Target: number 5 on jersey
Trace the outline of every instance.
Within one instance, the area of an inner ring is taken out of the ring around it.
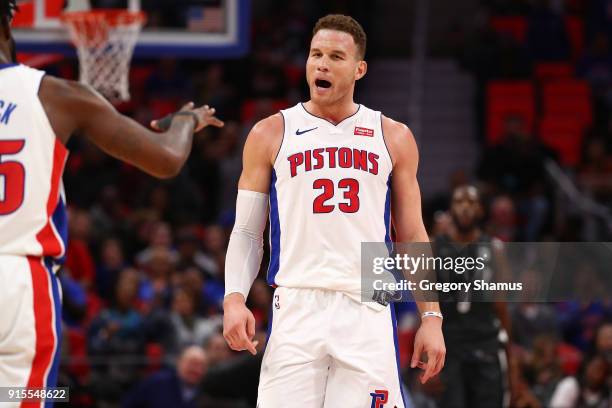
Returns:
[[[343,198],[347,201],[338,203],[338,209],[343,212],[348,213],[356,213],[359,209],[360,205],[358,193],[359,193],[359,182],[355,179],[348,178],[338,181],[338,189],[343,190]],[[334,196],[335,185],[333,181],[329,179],[318,179],[313,182],[313,189],[323,189],[322,193],[316,197],[313,203],[313,213],[329,213],[333,211],[335,206],[331,204],[326,204],[326,202]]]
[[[23,148],[25,144],[25,140],[5,140],[0,142],[0,216],[9,214],[14,212],[22,205],[24,197],[25,169],[21,163],[14,161],[5,161],[3,155],[13,155],[19,153]]]

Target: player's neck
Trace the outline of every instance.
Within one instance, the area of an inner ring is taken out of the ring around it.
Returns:
[[[481,232],[479,228],[474,228],[467,230],[463,231],[455,227],[451,230],[449,235],[454,242],[463,243],[469,243],[474,242],[480,238]]]
[[[313,115],[323,118],[335,124],[342,122],[345,119],[355,114],[359,107],[351,98],[345,102],[340,102],[330,105],[320,105],[310,100],[303,104],[307,111]]]

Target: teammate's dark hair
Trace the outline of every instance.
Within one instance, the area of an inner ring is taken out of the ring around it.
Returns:
[[[353,38],[358,50],[358,55],[359,59],[364,59],[366,50],[366,45],[367,39],[366,34],[361,25],[353,18],[349,16],[338,14],[330,14],[319,19],[313,29],[313,37],[319,30],[326,29],[335,30],[345,32],[351,35]]]
[[[0,0],[0,20],[4,23],[10,23],[14,15],[14,13],[17,9],[16,0]]]

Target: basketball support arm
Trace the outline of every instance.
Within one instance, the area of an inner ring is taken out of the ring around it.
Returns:
[[[266,225],[268,206],[268,194],[248,190],[238,189],[236,208],[236,220],[230,238],[226,255],[225,270],[225,296],[234,293],[241,293],[246,300],[251,287],[259,271],[263,254],[263,234]]]

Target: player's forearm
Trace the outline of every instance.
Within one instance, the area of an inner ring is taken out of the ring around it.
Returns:
[[[398,253],[404,253],[410,256],[431,256],[432,252],[428,235],[424,227],[413,228],[403,227],[399,224],[396,231],[398,244],[396,247]],[[414,289],[413,296],[421,315],[425,312],[440,312],[440,307],[435,293]],[[404,277],[407,279],[430,279],[436,276],[430,271],[422,269],[417,271],[412,271]]]
[[[246,299],[253,283],[259,271],[263,254],[263,233],[265,228],[268,203],[268,195],[258,192],[240,189],[238,193],[236,208],[236,219],[226,254],[225,273],[225,295],[227,296],[233,293],[239,293]]]
[[[172,123],[166,134],[157,139],[169,153],[169,161],[175,171],[175,174],[179,172],[190,154],[192,146],[194,129],[196,124],[193,117],[184,115],[182,116],[176,116],[172,121]]]
[[[430,240],[424,225],[418,227],[404,226],[398,224],[396,228],[396,241],[402,243],[429,243]]]
[[[248,236],[248,233],[235,227],[230,238],[226,256],[225,287],[225,296],[229,295],[233,293],[239,293],[246,299],[252,285],[258,274],[263,256],[263,240],[262,236]]]

